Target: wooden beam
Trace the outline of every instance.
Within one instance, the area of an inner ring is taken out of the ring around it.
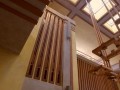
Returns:
[[[48,5],[50,1],[51,0],[38,0],[47,5]]]
[[[34,24],[38,23],[37,22],[37,20],[35,20],[32,18],[23,14],[24,13],[19,12],[16,10],[0,2],[0,8],[1,8],[10,12],[13,13],[13,14],[18,16]]]
[[[112,58],[120,54],[120,49],[117,50],[113,52],[107,56],[108,59]]]
[[[120,23],[120,18],[116,20],[115,23],[117,25],[119,25]]]
[[[29,3],[23,0],[9,0],[21,7],[29,11],[38,16],[40,16],[44,13],[42,11]]]

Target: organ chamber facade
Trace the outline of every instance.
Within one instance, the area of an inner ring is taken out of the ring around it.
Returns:
[[[42,15],[42,20],[41,24],[36,41],[32,52],[28,67],[26,74],[26,78],[25,78],[22,90],[63,90],[75,88],[73,82],[78,82],[74,79],[73,74],[73,63],[75,61],[76,70],[77,68],[77,64],[75,60],[73,61],[73,58],[76,59],[75,40],[75,22],[67,17],[62,15],[59,13],[48,7],[47,7],[44,12],[43,17]],[[73,52],[74,50],[74,54]]]

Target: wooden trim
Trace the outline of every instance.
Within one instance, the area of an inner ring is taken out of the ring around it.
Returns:
[[[9,0],[12,2],[25,9],[29,11],[38,16],[41,16],[43,13],[41,10],[35,7],[27,2],[23,0]]]
[[[14,9],[0,2],[0,8],[1,8],[10,12],[13,13],[13,14],[18,16],[34,24],[37,24],[37,20],[35,20],[32,18],[23,14],[24,13],[21,13]]]
[[[71,73],[70,71],[70,76],[71,80],[70,78],[70,83],[72,87],[72,90],[74,90],[73,79],[73,60],[72,49],[72,45],[73,41],[74,40],[70,39],[70,67]],[[71,33],[70,32],[72,38],[72,31],[70,31]]]

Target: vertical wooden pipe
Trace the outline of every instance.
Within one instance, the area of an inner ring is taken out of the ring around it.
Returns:
[[[47,81],[50,82],[50,79],[53,67],[52,64],[53,66],[53,61],[55,54],[55,50],[54,52],[55,48],[56,41],[57,37],[56,39],[57,35],[57,31],[58,25],[58,17],[56,15],[54,25],[53,35],[52,39],[53,39],[51,43],[52,43],[50,55],[50,59],[49,57],[50,61],[49,59],[49,64],[48,68],[49,66],[48,71],[48,76]],[[53,77],[54,77],[54,76],[53,75]]]
[[[58,33],[57,43],[56,52],[55,61],[55,65],[54,76],[55,74],[54,79],[54,83],[56,83],[57,77],[58,72],[57,69],[59,62],[58,64],[60,57],[60,45],[61,41],[60,43],[61,39],[61,33],[63,22],[60,18],[59,20],[59,24]]]
[[[47,70],[43,68],[47,68],[45,67],[45,63],[47,55],[49,44],[49,42],[51,34],[53,28],[54,16],[52,13],[50,23],[47,29],[48,29],[47,35],[48,36],[44,38],[46,38],[46,42],[44,48],[43,56],[41,70],[41,74],[40,79],[43,79],[44,75],[43,77],[44,73],[43,70]],[[45,71],[46,73],[48,72],[46,71]]]
[[[42,31],[44,31],[42,33],[41,40],[40,44],[38,50],[39,48],[39,55],[36,62],[36,67],[34,71],[34,78],[40,79],[38,78],[40,78],[41,70],[41,66],[42,58],[41,53],[43,53],[42,49],[43,51],[43,47],[45,42],[46,34],[48,29],[47,29],[49,25],[50,21],[51,15],[48,11],[47,13],[47,17],[46,18],[44,27]],[[39,71],[37,70],[40,69]],[[38,74],[40,75],[37,75]]]

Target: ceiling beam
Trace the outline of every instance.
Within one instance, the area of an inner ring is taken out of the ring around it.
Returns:
[[[29,11],[38,16],[41,16],[43,13],[41,10],[35,7],[27,2],[23,0],[9,0],[21,7]]]
[[[24,13],[21,13],[14,9],[8,6],[3,3],[0,2],[0,8],[1,8],[10,12],[13,13],[13,14],[18,16],[34,24],[37,24],[37,20],[35,20],[32,18],[23,14]]]

